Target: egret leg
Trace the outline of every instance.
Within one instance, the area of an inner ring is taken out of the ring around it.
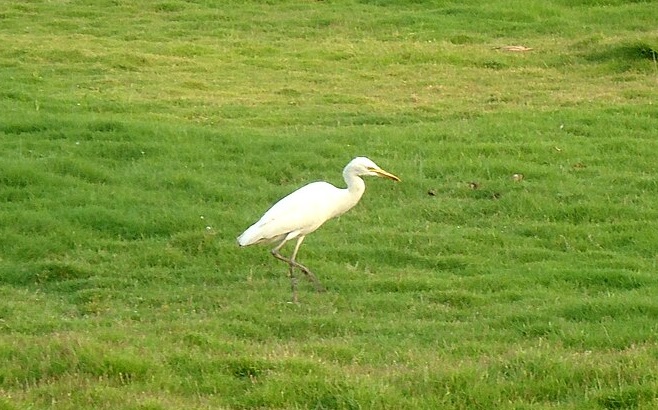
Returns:
[[[293,271],[293,267],[299,268],[314,285],[317,291],[320,292],[326,291],[324,287],[313,273],[305,266],[295,260],[298,251],[305,236],[302,236],[298,238],[291,258],[287,258],[280,253],[279,251],[285,243],[284,241],[275,247],[271,252],[274,257],[289,264],[290,268],[290,276],[294,286],[296,289],[296,279],[293,280],[294,276]],[[293,299],[295,299],[295,292],[293,295]]]
[[[283,240],[280,244],[275,247],[271,252],[274,257],[285,262],[289,264],[289,271],[288,275],[291,281],[292,299],[292,303],[298,303],[297,292],[297,279],[294,274],[294,264],[288,259],[281,255],[279,251],[285,244],[287,240]]]
[[[289,267],[289,277],[291,281],[292,298],[292,302],[296,304],[297,302],[298,304],[297,291],[297,279],[294,274],[294,268],[292,264],[290,264]]]
[[[301,245],[305,237],[306,236],[301,236],[298,240],[293,251],[292,255],[290,260],[300,269],[304,272],[307,278],[313,283],[315,287],[318,292],[323,292],[326,290],[322,284],[321,284],[317,278],[308,268],[301,264],[296,261],[296,256]]]

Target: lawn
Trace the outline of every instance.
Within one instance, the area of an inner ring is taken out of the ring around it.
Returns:
[[[0,3],[0,409],[532,409],[653,409],[658,407],[658,63],[658,11],[656,1],[589,0],[573,1],[215,1],[31,0]],[[298,259],[312,269],[329,291],[317,294],[310,283],[300,279],[298,304],[292,304],[286,265],[272,258],[266,246],[238,248],[235,238],[281,197],[310,181],[325,180],[342,187],[341,169],[355,156],[367,156],[403,180],[399,183],[368,177],[365,197],[353,210],[307,237]]]

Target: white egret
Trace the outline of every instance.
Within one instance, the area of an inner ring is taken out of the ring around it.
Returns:
[[[346,189],[338,188],[326,182],[314,182],[304,186],[278,201],[256,222],[237,238],[239,245],[244,246],[262,243],[279,242],[271,251],[274,257],[285,262],[289,265],[289,274],[293,296],[293,302],[297,302],[297,281],[294,275],[294,268],[299,268],[314,285],[318,291],[324,291],[324,287],[320,283],[317,278],[308,268],[296,261],[298,251],[305,237],[316,230],[325,222],[330,219],[341,215],[356,205],[365,191],[365,182],[359,176],[375,176],[388,178],[397,181],[401,181],[398,177],[382,169],[369,159],[364,157],[357,157],[347,164],[343,171],[343,177],[347,185]],[[294,249],[290,258],[285,257],[279,252],[286,243],[293,239],[297,239]]]

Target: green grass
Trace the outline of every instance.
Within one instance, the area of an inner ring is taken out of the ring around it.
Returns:
[[[9,1],[0,4],[0,345],[0,409],[205,409],[232,408],[397,409],[652,409],[658,407],[658,190],[656,156],[658,149],[656,1],[373,1],[267,1]],[[261,247],[238,249],[234,239],[275,200],[307,182],[322,179],[341,185],[341,168],[356,155],[366,155],[404,180],[401,184],[369,179],[367,194],[354,210],[308,237],[299,256],[330,290],[318,295],[306,281],[300,281],[300,305],[291,305],[286,268]],[[504,51],[509,44],[531,47],[526,53]]]

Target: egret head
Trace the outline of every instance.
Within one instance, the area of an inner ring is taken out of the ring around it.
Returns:
[[[401,181],[398,177],[382,169],[371,160],[365,157],[357,157],[352,160],[345,168],[344,173],[351,173],[355,175],[366,176],[375,176],[387,178],[396,181]]]

